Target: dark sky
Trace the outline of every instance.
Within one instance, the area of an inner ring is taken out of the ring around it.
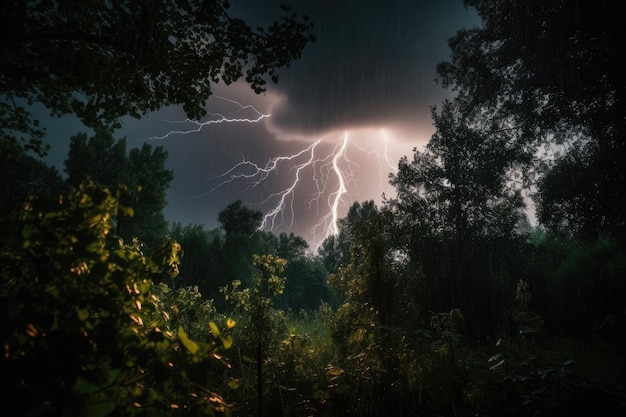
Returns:
[[[477,25],[479,21],[474,11],[465,9],[461,0],[297,0],[231,0],[231,12],[254,26],[267,24],[281,15],[280,3],[288,4],[293,12],[308,15],[314,23],[317,41],[307,46],[300,60],[293,62],[290,68],[281,70],[279,84],[270,84],[265,94],[256,95],[243,82],[228,86],[218,85],[206,108],[214,114],[201,121],[206,125],[183,123],[186,115],[178,108],[164,109],[141,120],[125,119],[117,137],[126,136],[129,146],[139,146],[147,140],[155,146],[162,146],[169,152],[168,167],[174,171],[174,180],[168,193],[168,205],[164,213],[170,222],[203,224],[208,228],[218,227],[217,214],[238,198],[248,207],[264,212],[266,230],[293,232],[304,237],[313,250],[332,229],[336,216],[342,217],[353,201],[374,200],[380,204],[382,193],[393,196],[386,179],[402,155],[411,156],[413,147],[423,147],[433,132],[429,106],[439,104],[449,93],[434,83],[436,63],[448,58],[447,40],[460,28]],[[53,148],[48,160],[59,165],[66,156],[70,136],[85,129],[71,118],[50,121],[49,130]]]

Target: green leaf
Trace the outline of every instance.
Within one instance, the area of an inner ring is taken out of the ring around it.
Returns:
[[[188,336],[181,325],[178,329],[178,337],[181,342],[187,349],[190,353],[194,355],[198,352],[199,348],[199,345],[188,337]]]
[[[169,349],[171,345],[170,341],[164,338],[164,339],[158,342],[156,342],[155,347],[156,352],[162,354],[166,353],[168,349]]]
[[[222,334],[221,333],[218,327],[213,321],[209,322],[209,325],[211,332],[212,333],[214,337],[218,337]]]
[[[224,337],[220,337],[221,340],[225,349],[229,349],[232,345],[233,343],[233,339],[231,335],[228,335]]]
[[[77,311],[78,317],[80,321],[85,321],[89,316],[89,311],[86,309],[77,309]]]
[[[118,207],[121,212],[125,215],[131,217],[135,216],[134,215],[134,209],[131,207],[120,205]]]

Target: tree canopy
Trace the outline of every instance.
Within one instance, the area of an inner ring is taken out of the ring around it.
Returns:
[[[592,3],[584,0],[547,2],[539,0],[520,2],[509,0],[492,1],[466,0],[465,4],[476,8],[482,20],[482,26],[458,31],[450,40],[451,59],[438,65],[439,82],[457,93],[456,101],[470,124],[479,122],[484,135],[506,133],[509,139],[517,143],[519,162],[524,162],[526,178],[536,184],[537,175],[545,173],[556,163],[557,169],[538,191],[541,220],[553,225],[582,230],[592,237],[600,233],[618,233],[624,224],[626,208],[624,163],[626,159],[624,105],[625,100],[624,67],[621,62],[625,52],[617,2]],[[578,178],[573,186],[568,183],[571,163],[589,180]],[[547,155],[538,164],[528,164],[528,157],[543,153]],[[552,185],[557,180],[562,187],[557,193]]]
[[[1,243],[0,267],[0,299],[3,313],[0,318],[3,352],[0,367],[8,407],[18,413],[35,416],[52,415],[145,415],[145,409],[151,410],[150,415],[169,415],[172,408],[189,408],[196,415],[211,415],[225,409],[226,404],[220,395],[206,387],[208,375],[217,375],[227,364],[218,353],[222,347],[228,348],[232,342],[224,335],[193,340],[182,325],[173,327],[179,312],[195,306],[190,302],[163,303],[156,285],[164,276],[176,276],[181,246],[173,241],[166,242],[148,258],[138,246],[110,237],[118,211],[127,209],[119,204],[118,194],[88,181],[53,199],[33,197],[12,216],[0,218],[5,236]]]
[[[164,168],[168,154],[162,147],[154,147],[144,143],[141,148],[133,148],[127,151],[125,138],[116,140],[109,131],[99,131],[93,136],[88,138],[86,134],[78,134],[71,138],[68,156],[65,162],[65,171],[67,175],[67,182],[74,187],[78,187],[83,181],[90,180],[102,186],[121,190],[120,203],[132,208],[132,215],[117,215],[115,232],[127,241],[137,238],[150,249],[159,245],[167,232],[168,226],[163,213],[166,203],[166,192],[173,177],[173,171]]]
[[[212,93],[212,86],[220,81],[229,84],[243,77],[256,93],[264,91],[268,76],[274,83],[278,81],[278,69],[289,65],[292,60],[299,58],[306,44],[315,39],[311,32],[313,25],[306,16],[299,17],[283,5],[283,17],[266,28],[251,29],[243,20],[228,15],[228,0],[198,1],[166,1],[119,0],[102,2],[66,1],[59,2],[8,0],[0,5],[0,90],[5,99],[0,103],[0,132],[2,136],[21,135],[24,142],[40,140],[43,132],[35,121],[31,121],[28,106],[41,102],[55,115],[76,114],[87,127],[98,128],[115,126],[120,117],[128,115],[136,117],[168,105],[182,105],[189,118],[198,118],[206,114],[204,103]]]

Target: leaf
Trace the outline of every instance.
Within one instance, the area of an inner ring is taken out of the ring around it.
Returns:
[[[229,349],[232,345],[233,343],[233,339],[231,335],[228,335],[224,337],[220,337],[221,340],[225,349]]]
[[[134,215],[134,209],[131,207],[120,205],[118,207],[121,212],[125,215],[131,217],[135,216]]]
[[[85,321],[89,316],[89,311],[86,309],[77,309],[77,311],[78,317],[80,321]]]
[[[226,322],[227,327],[228,329],[232,329],[236,324],[236,321],[234,319],[230,318],[228,318]]]
[[[169,348],[170,348],[171,344],[168,339],[164,338],[164,339],[160,341],[155,343],[155,348],[156,352],[161,354],[165,354]]]
[[[199,346],[197,343],[190,339],[188,337],[182,326],[179,326],[178,331],[178,337],[181,342],[187,349],[190,353],[194,355],[198,352],[199,348]]]
[[[335,377],[342,375],[344,372],[344,370],[338,367],[330,365],[331,366],[328,366],[326,370],[328,376]]]
[[[221,333],[218,327],[213,321],[209,322],[209,325],[211,332],[212,333],[214,337],[218,337],[222,334]]]

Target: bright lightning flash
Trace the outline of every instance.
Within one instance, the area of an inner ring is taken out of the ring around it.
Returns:
[[[304,236],[315,250],[325,238],[338,233],[338,221],[356,199],[377,199],[382,193],[375,197],[371,196],[372,186],[372,171],[378,171],[378,190],[384,189],[389,172],[396,171],[388,153],[389,134],[383,130],[362,129],[353,133],[347,131],[342,134],[331,134],[307,144],[304,148],[288,155],[273,157],[261,165],[245,157],[225,171],[209,179],[214,185],[206,192],[195,197],[201,198],[209,195],[221,187],[239,186],[242,193],[263,185],[270,189],[278,189],[252,204],[259,206],[264,215],[260,228],[269,231],[292,231],[297,222],[308,224],[308,236]],[[185,130],[173,130],[162,136],[154,136],[152,140],[163,140],[172,136],[198,132],[209,125],[223,123],[258,123],[271,116],[259,111],[252,106],[245,106],[233,100],[218,97],[237,106],[237,115],[227,117],[221,113],[210,113],[213,119],[202,122],[189,120],[179,121],[161,121],[174,124],[191,124],[192,128]],[[349,157],[354,153],[360,163]],[[303,235],[302,225],[296,234]],[[358,136],[358,140],[352,139],[351,136]],[[371,170],[377,164],[377,170]],[[304,205],[299,200],[305,200]]]
[[[187,118],[183,121],[175,121],[160,119],[154,119],[159,121],[171,124],[188,125],[196,126],[190,129],[184,130],[176,130],[170,131],[162,136],[153,136],[148,140],[163,140],[174,135],[186,135],[199,132],[207,126],[215,124],[226,123],[257,123],[270,116],[269,114],[264,114],[257,110],[254,106],[250,105],[245,106],[234,100],[218,96],[213,97],[236,105],[238,108],[232,116],[228,117],[220,113],[208,112],[209,120],[203,121],[192,120]],[[245,111],[251,113],[248,117],[244,115]]]

